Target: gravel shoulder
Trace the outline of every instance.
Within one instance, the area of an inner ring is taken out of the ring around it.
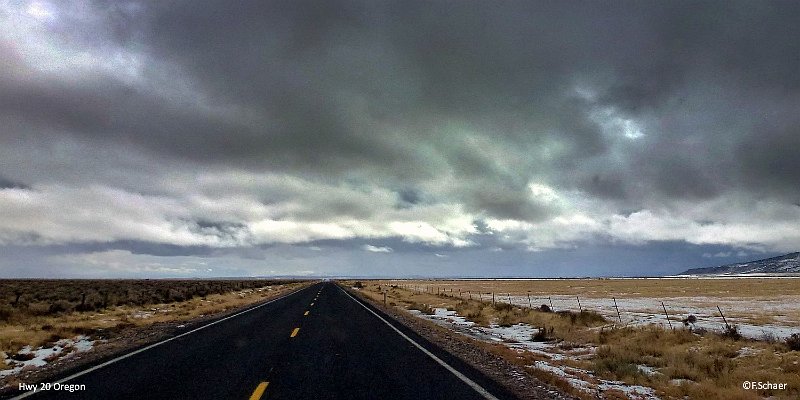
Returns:
[[[527,373],[524,369],[489,351],[488,344],[464,336],[428,321],[418,318],[404,310],[392,306],[384,307],[382,303],[376,302],[366,296],[362,296],[357,290],[351,290],[361,298],[385,313],[394,320],[410,329],[431,342],[470,365],[482,373],[491,378],[521,399],[571,400],[576,398],[562,392],[558,389],[539,380]]]

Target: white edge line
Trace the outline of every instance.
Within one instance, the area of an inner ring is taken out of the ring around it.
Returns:
[[[356,299],[341,287],[339,287],[345,294],[378,318],[391,328],[401,336],[450,372],[477,392],[487,400],[500,400],[484,388],[448,364],[405,334],[378,314]]]
[[[303,288],[293,292],[285,294],[258,305],[239,312],[235,314],[231,315],[178,335],[147,346],[107,361],[71,375],[54,382],[60,384],[89,373],[124,359],[166,343],[201,330],[224,321],[262,307],[295,294],[307,288]],[[22,399],[41,392],[42,391],[33,390],[8,399],[13,400]]]

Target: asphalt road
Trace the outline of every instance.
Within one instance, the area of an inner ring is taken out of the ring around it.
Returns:
[[[362,399],[507,399],[515,398],[485,376],[396,323],[377,310],[351,296],[333,283],[321,283],[168,341],[94,368],[64,381],[61,385],[85,385],[85,390],[70,392],[62,390],[39,391],[27,397],[31,399]]]

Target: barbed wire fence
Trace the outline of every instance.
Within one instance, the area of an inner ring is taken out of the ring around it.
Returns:
[[[523,293],[500,292],[449,287],[432,284],[402,284],[386,285],[400,288],[419,294],[426,294],[459,299],[465,301],[477,301],[491,305],[502,303],[521,308],[549,312],[593,312],[601,315],[615,326],[643,325],[641,324],[659,325],[667,329],[685,328],[691,330],[702,330],[707,328],[697,326],[698,321],[719,326],[724,334],[738,335],[737,325],[729,323],[720,305],[715,305],[717,313],[709,313],[708,310],[698,309],[693,312],[683,305],[670,309],[668,302],[651,298],[621,298],[622,306],[614,294],[608,298],[586,297],[562,294],[545,296],[531,291]],[[636,306],[625,308],[631,302],[635,302]],[[703,315],[703,321],[695,315]]]

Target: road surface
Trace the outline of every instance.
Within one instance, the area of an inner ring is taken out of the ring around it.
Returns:
[[[321,399],[509,399],[514,397],[491,380],[387,317],[382,313],[350,295],[333,283],[323,282],[149,347],[83,371],[75,371],[58,385],[59,390],[70,386],[80,389],[71,393],[64,390],[29,393],[21,395],[33,400],[52,399]]]

